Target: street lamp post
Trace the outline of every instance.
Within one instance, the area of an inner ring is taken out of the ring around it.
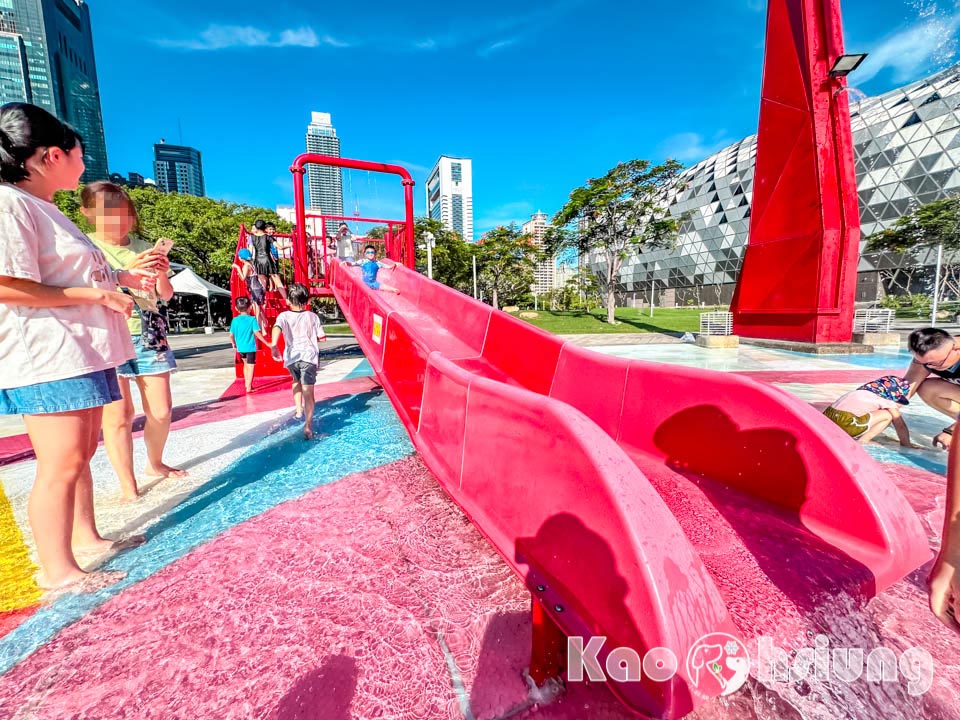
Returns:
[[[475,253],[472,257],[473,283],[473,294],[475,299],[479,299],[478,289],[477,272],[476,256]]]
[[[432,256],[432,249],[435,244],[435,236],[430,232],[428,231],[423,234],[423,238],[425,242],[427,254],[428,278],[433,279]]]

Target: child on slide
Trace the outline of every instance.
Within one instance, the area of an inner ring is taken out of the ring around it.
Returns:
[[[357,263],[352,263],[361,267],[362,277],[364,283],[373,290],[381,290],[400,295],[400,290],[393,286],[380,282],[378,278],[379,269],[392,269],[397,265],[389,260],[377,260],[377,251],[375,246],[371,245],[367,245],[364,249],[364,259]]]

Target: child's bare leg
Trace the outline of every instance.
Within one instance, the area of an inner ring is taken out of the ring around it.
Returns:
[[[313,439],[312,424],[315,406],[314,385],[303,385],[304,406],[305,420],[304,436],[308,439]]]
[[[274,289],[279,292],[284,300],[287,298],[286,289],[279,275],[271,275],[270,278]]]
[[[393,286],[386,284],[380,283],[380,289],[384,291],[389,292],[400,295],[400,290]]]
[[[868,430],[858,438],[858,442],[862,444],[867,444],[884,431],[892,423],[892,416],[887,410],[880,410],[871,414],[871,421]]]
[[[303,417],[303,397],[302,386],[300,382],[295,381],[292,386],[292,390],[296,409],[296,418],[299,419]]]
[[[251,392],[253,388],[253,383],[255,371],[255,364],[244,361],[243,370],[244,372],[245,388],[247,392]]]

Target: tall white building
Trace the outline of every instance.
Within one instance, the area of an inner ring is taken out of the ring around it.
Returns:
[[[535,282],[532,289],[535,294],[544,294],[554,289],[556,259],[554,255],[550,255],[535,267]],[[531,216],[530,220],[522,225],[522,233],[532,237],[538,249],[543,250],[545,246],[544,236],[549,226],[548,214],[541,212],[537,212]]]
[[[457,232],[466,242],[473,242],[472,162],[470,159],[441,156],[430,174],[426,185],[427,199],[427,214],[429,218],[440,220],[447,229]]]
[[[309,208],[325,215],[343,216],[342,172],[341,168],[311,164],[307,166],[308,176]],[[306,149],[308,153],[316,153],[340,158],[340,141],[332,124],[330,113],[313,112],[311,122],[308,126],[306,136]]]

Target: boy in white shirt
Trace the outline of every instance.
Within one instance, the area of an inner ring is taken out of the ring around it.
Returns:
[[[285,345],[283,356],[284,365],[292,376],[292,390],[295,402],[297,419],[305,418],[304,437],[309,440],[313,438],[312,425],[315,404],[314,389],[319,361],[319,342],[326,339],[322,324],[318,316],[309,309],[309,294],[306,287],[298,283],[292,283],[287,290],[287,301],[290,309],[279,314],[273,327],[270,345],[273,349],[274,357],[278,357],[277,344],[282,332]]]

